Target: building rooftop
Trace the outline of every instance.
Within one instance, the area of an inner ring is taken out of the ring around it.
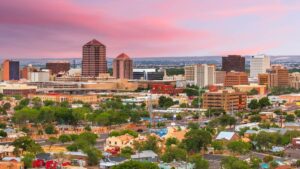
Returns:
[[[216,138],[216,140],[224,140],[222,139],[228,140],[232,140],[230,139],[234,136],[235,132],[231,132],[224,131],[220,132]]]
[[[116,59],[130,59],[128,55],[124,53],[120,53],[122,54],[118,55]]]
[[[137,153],[133,155],[131,155],[131,158],[135,159],[144,158],[156,158],[158,155],[151,150],[147,150],[143,151],[139,153]]]
[[[85,46],[88,45],[93,45],[106,46],[104,45],[97,40],[95,39],[92,40],[85,44]]]

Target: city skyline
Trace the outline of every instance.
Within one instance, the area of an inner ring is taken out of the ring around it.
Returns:
[[[231,54],[250,55],[262,53],[270,55],[295,55],[300,54],[298,40],[300,36],[296,28],[300,26],[297,21],[300,17],[300,2],[296,1],[264,0],[246,1],[228,0],[220,4],[220,1],[180,1],[176,0],[156,1],[133,0],[113,1],[100,1],[92,0],[88,1],[76,0],[54,1],[47,0],[43,1],[35,0],[2,0],[0,8],[0,54],[1,58],[81,58],[81,44],[95,38],[107,46],[107,58],[113,58],[124,52],[129,54],[133,58],[175,56],[219,56]]]

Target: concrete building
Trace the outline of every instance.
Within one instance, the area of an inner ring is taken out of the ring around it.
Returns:
[[[2,64],[2,68],[3,72],[2,70],[3,75],[2,78],[4,81],[15,80],[19,80],[20,78],[20,66],[19,61],[8,60],[4,60]]]
[[[31,72],[37,71],[37,68],[34,67],[30,64],[22,68],[21,73],[21,78],[24,79],[28,79],[28,73]]]
[[[217,91],[210,91],[203,94],[203,108],[206,109],[223,109],[227,112],[234,111],[242,110],[246,108],[247,102],[247,94],[242,92],[237,92],[233,90],[219,90]]]
[[[155,68],[142,69],[138,68],[139,69],[133,69],[133,79],[140,80],[163,80],[164,74],[164,72],[157,71]]]
[[[28,81],[33,82],[48,82],[50,79],[50,70],[45,70],[45,69],[41,71],[28,72]]]
[[[25,84],[13,83],[1,83],[0,86],[0,93],[4,94],[5,95],[11,95],[9,96],[17,95],[26,96],[31,93],[36,93],[37,87],[35,86],[29,86]]]
[[[269,74],[268,73],[264,73],[262,74],[258,74],[258,84],[260,85],[264,85],[269,86]]]
[[[269,75],[268,82],[270,88],[275,87],[288,87],[289,85],[289,73],[287,68],[286,68],[281,65],[272,65],[271,69],[268,71]]]
[[[82,76],[88,76],[95,77],[99,76],[100,73],[107,73],[107,68],[106,53],[106,49],[105,45],[94,39],[84,45],[83,48],[82,70]]]
[[[249,84],[248,80],[248,76],[247,73],[243,72],[228,72],[225,77],[225,79],[224,86],[227,87],[232,87],[234,85],[247,85]]]
[[[241,55],[230,55],[226,57],[222,57],[222,71],[231,72],[229,71],[245,72],[245,58],[240,56]]]
[[[185,80],[186,80],[188,84],[194,84],[195,80],[195,66],[193,65],[188,65],[184,67],[185,76]]]
[[[118,79],[132,79],[133,77],[133,63],[132,59],[129,58],[129,56],[123,53],[113,60],[113,76]]]
[[[255,84],[252,84],[248,85],[235,85],[231,86],[234,87],[232,88],[238,91],[247,93],[254,89],[258,92],[258,95],[266,95],[267,93],[267,89],[266,85],[259,85]]]
[[[298,72],[293,72],[295,73],[290,73],[289,76],[289,86],[298,90],[300,89],[300,73]]]
[[[185,68],[185,77],[188,82],[188,83],[199,86],[200,87],[204,87],[215,84],[216,79],[215,76],[216,76],[215,71],[215,65],[201,64],[195,64],[197,65],[187,66]],[[195,75],[194,76],[194,77],[191,76]],[[195,70],[192,70],[193,69]]]
[[[57,74],[61,72],[65,72],[64,73],[69,71],[70,69],[70,63],[66,61],[53,61],[51,62],[47,62],[46,65],[46,69],[49,69],[51,72],[51,74]]]
[[[215,74],[216,82],[214,83],[219,84],[224,84],[225,81],[226,71],[215,71]]]
[[[49,100],[56,102],[62,102],[66,101],[70,103],[77,102],[75,101],[80,101],[86,103],[97,103],[98,100],[97,95],[74,95],[64,94],[50,93],[48,94],[30,94],[27,96],[31,99],[36,97],[41,99],[42,101]]]
[[[270,70],[270,60],[269,56],[263,55],[258,55],[256,56],[252,56],[250,62],[250,77],[253,78],[258,78],[258,74],[266,73],[269,68]]]

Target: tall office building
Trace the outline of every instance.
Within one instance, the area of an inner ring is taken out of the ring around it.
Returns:
[[[106,49],[105,45],[94,39],[84,45],[83,48],[82,70],[82,76],[91,77],[98,77],[100,73],[107,73],[107,68],[106,53]]]
[[[289,74],[288,69],[281,65],[272,65],[271,69],[269,71],[268,69],[269,76],[268,80],[268,84],[270,88],[275,87],[288,87],[289,85]]]
[[[46,65],[46,69],[49,69],[51,72],[51,74],[57,74],[61,72],[68,72],[70,69],[70,62],[66,61],[53,61],[51,62],[47,62]]]
[[[226,57],[222,57],[222,70],[227,72],[234,71],[241,72],[245,72],[245,58],[240,56],[241,55],[230,55]]]
[[[248,76],[247,73],[243,72],[235,72],[231,71],[233,72],[228,72],[225,77],[225,81],[224,84],[225,87],[232,87],[234,85],[247,85],[249,84],[248,80]]]
[[[250,62],[250,77],[254,78],[258,78],[258,74],[261,74],[266,73],[267,70],[270,69],[270,58],[268,56],[264,55],[259,55],[255,56],[252,56]]]
[[[19,61],[8,60],[4,60],[3,64],[2,65],[3,75],[3,79],[4,81],[13,80],[19,80],[20,78],[20,66]]]
[[[113,76],[118,79],[132,79],[133,77],[133,63],[132,59],[129,58],[129,56],[123,53],[113,60]]]
[[[185,77],[188,83],[196,85],[200,87],[204,87],[215,84],[216,79],[215,76],[215,65],[199,64],[195,65],[193,65],[185,66]]]

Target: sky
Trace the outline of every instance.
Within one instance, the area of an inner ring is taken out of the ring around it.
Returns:
[[[121,53],[125,53],[134,58],[147,57],[192,56],[204,56],[236,54],[247,55],[263,54],[274,55],[300,55],[300,0],[295,0],[0,0],[0,57],[5,58],[71,58],[75,57],[80,58],[82,53],[82,46],[90,40],[96,39],[107,46],[107,57],[113,58]]]

